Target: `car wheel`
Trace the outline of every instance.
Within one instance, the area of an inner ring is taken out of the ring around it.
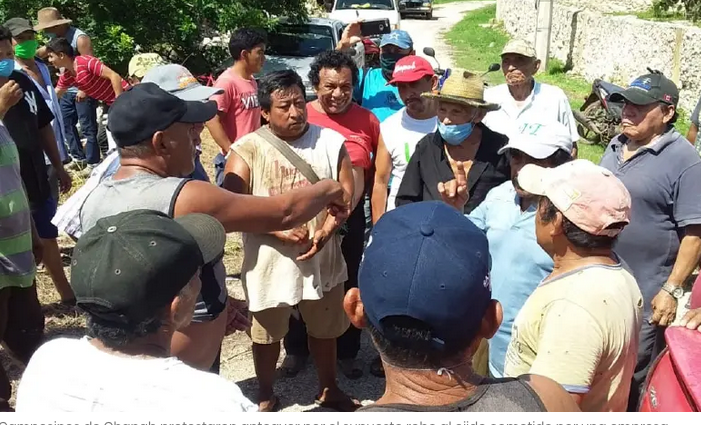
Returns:
[[[406,19],[406,14],[404,13],[400,13],[400,19]]]
[[[425,19],[430,20],[432,20],[433,16],[433,14],[431,10],[430,12],[429,12],[425,15]]]

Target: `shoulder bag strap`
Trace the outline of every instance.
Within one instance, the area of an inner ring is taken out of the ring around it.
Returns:
[[[307,162],[291,149],[287,143],[276,136],[269,130],[267,126],[263,126],[255,132],[280,152],[293,166],[297,168],[310,183],[314,184],[320,181],[320,179],[311,166]]]

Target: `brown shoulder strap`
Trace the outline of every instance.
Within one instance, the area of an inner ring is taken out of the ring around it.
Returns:
[[[276,136],[269,130],[267,126],[263,126],[255,132],[280,152],[293,166],[297,168],[310,183],[314,184],[320,181],[320,179],[311,166],[307,162],[291,149],[287,143]]]

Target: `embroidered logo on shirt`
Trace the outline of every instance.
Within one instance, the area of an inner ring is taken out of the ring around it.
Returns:
[[[29,107],[31,113],[35,115],[39,114],[38,113],[38,105],[34,92],[25,92],[24,94],[24,98]]]

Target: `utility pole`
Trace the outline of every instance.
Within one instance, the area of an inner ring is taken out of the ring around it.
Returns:
[[[541,72],[547,70],[549,55],[552,26],[552,22],[553,8],[555,0],[536,0],[537,20],[535,38],[535,47],[537,56],[541,63],[540,70]]]

